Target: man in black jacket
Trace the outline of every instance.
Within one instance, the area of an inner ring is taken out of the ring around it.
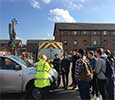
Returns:
[[[62,73],[62,77],[64,88],[67,89],[68,85],[68,79],[70,66],[70,61],[66,58],[68,57],[64,55],[64,56],[61,62]]]
[[[79,58],[78,53],[76,48],[73,52],[72,61],[72,70],[71,68],[72,74],[72,84],[70,86],[74,87],[71,89],[75,89],[76,88],[75,75],[75,68],[76,62]]]
[[[55,59],[53,60],[53,64],[54,68],[58,73],[58,86],[56,87],[59,87],[61,79],[60,80],[61,68],[61,61],[59,57],[58,58],[58,54],[55,54]]]

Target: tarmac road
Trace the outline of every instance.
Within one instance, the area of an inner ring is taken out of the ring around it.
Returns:
[[[53,91],[53,93],[52,91],[48,100],[82,100],[80,98],[79,91],[77,90],[68,89],[68,90],[61,89],[57,89]],[[31,97],[29,98],[25,98],[25,94],[23,93],[13,93],[9,94],[4,94],[0,95],[0,100],[36,100],[32,98]],[[90,100],[103,100],[101,98],[99,99],[93,99],[93,98]]]
[[[54,91],[50,94],[49,100],[66,100],[64,99],[69,100],[80,100],[79,93],[78,91],[69,89],[67,90],[62,89],[58,89]],[[11,94],[2,94],[1,96],[1,100],[35,100],[31,98],[26,99],[24,93],[13,93]]]

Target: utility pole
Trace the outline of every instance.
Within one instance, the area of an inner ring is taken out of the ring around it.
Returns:
[[[17,21],[14,17],[9,24],[9,32],[10,40],[8,44],[11,48],[11,52],[14,56],[15,55],[16,49],[16,37],[15,26],[17,23]]]

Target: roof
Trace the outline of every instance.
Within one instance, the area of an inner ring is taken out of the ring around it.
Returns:
[[[34,44],[32,43],[37,43],[37,44],[41,42],[50,41],[48,40],[27,40],[27,44],[31,43]]]
[[[115,23],[55,23],[54,32],[54,36],[58,29],[59,30],[89,30],[87,31],[91,30],[89,31],[103,30],[101,31],[105,30],[103,31],[114,30],[115,32]]]
[[[11,40],[0,40],[0,43],[7,43]],[[22,44],[22,41],[20,40],[16,40],[16,43],[20,43],[21,42]]]

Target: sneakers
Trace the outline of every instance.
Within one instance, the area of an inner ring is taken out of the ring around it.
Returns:
[[[96,97],[95,100],[100,100],[100,98],[98,97]]]
[[[69,89],[65,86],[61,87],[66,90]]]
[[[98,96],[95,95],[91,97],[94,98],[91,100],[100,100],[100,96],[96,97]]]
[[[72,87],[73,85],[74,84],[70,84],[69,87]]]
[[[73,90],[77,87],[72,87],[72,91]]]

